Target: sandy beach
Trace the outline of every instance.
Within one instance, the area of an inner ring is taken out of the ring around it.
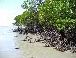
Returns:
[[[43,47],[46,46],[42,43],[38,42],[32,43],[27,42],[29,41],[22,41],[25,37],[27,35],[24,35],[12,32],[12,28],[10,27],[0,27],[0,58],[76,58],[76,53],[72,53],[69,51],[62,52],[58,51],[52,47]],[[35,38],[35,36],[31,36],[33,35],[30,36]]]

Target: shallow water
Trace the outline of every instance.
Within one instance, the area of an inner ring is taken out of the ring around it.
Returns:
[[[56,50],[50,47],[44,47],[44,44],[40,43],[30,43],[21,41],[25,38],[25,35],[19,35],[18,33],[14,33],[12,32],[12,28],[10,27],[0,27],[0,58],[76,58],[76,53],[70,53],[69,51],[65,52],[56,51]],[[20,49],[15,49],[15,48],[19,48]]]

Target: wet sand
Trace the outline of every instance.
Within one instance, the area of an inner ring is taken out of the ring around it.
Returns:
[[[0,27],[0,58],[76,58],[76,53],[72,53],[68,51],[64,52],[61,52],[54,49],[50,47],[44,47],[44,44],[36,42],[37,43],[30,43],[25,41],[21,41],[25,38],[25,35],[21,35],[17,33],[13,33],[11,29],[13,28],[5,27]],[[15,49],[15,48],[19,48],[20,49]]]

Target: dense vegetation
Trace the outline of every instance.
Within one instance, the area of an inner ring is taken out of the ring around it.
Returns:
[[[63,41],[65,37],[66,38],[70,46],[70,41],[73,42],[73,46],[75,46],[76,44],[76,34],[75,36],[76,32],[76,29],[75,31],[76,25],[76,0],[44,0],[46,1],[40,0],[26,0],[28,1],[23,1],[25,2],[21,5],[23,9],[25,9],[25,11],[23,13],[23,14],[16,16],[15,19],[16,23],[15,21],[15,25],[20,26],[25,26],[29,27],[32,26],[31,29],[33,27],[34,29],[34,26],[38,26],[43,29],[39,29],[42,30],[48,29],[49,31],[49,27],[51,30],[51,25],[54,31],[54,29],[58,30],[55,32],[60,32],[58,33],[62,35],[61,36],[63,39]],[[66,45],[68,45],[67,43]]]

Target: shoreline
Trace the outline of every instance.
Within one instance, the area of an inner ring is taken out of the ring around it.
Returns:
[[[43,44],[45,48],[50,47],[48,48],[52,48],[58,51],[60,50],[55,49],[57,48],[56,47],[46,46],[46,43],[44,43],[44,40],[43,40],[39,42],[37,41],[40,37],[40,35],[36,36],[38,35],[34,34],[29,33],[28,35],[18,34],[21,35],[22,35],[23,40],[20,41],[31,43],[35,43],[34,44],[38,42],[39,43]],[[68,50],[64,51],[60,51],[61,52],[65,52],[70,51],[68,52],[74,53],[73,50]],[[28,36],[27,40],[26,37],[26,36]],[[17,37],[19,36],[14,36]],[[19,33],[19,32],[18,31],[18,33]],[[31,38],[31,39],[30,40],[30,38]]]
[[[19,50],[21,50],[23,54],[26,54],[27,56],[26,58],[30,58],[33,57],[33,58],[75,58],[76,57],[76,53],[71,53],[69,50],[64,52],[62,52],[55,49],[54,49],[54,47],[45,47],[44,43],[40,43],[40,42],[29,43],[28,41],[22,41],[24,37],[22,34],[21,36],[18,36],[18,38],[16,37],[17,41],[20,41],[17,43],[20,48]],[[18,43],[20,43],[20,45]],[[20,35],[20,34],[19,34]],[[23,37],[22,36],[23,36]],[[22,38],[21,38],[22,37]],[[23,45],[22,44],[23,44]],[[21,46],[22,45],[22,46]]]
[[[22,41],[25,37],[26,35],[21,34],[12,32],[12,30],[11,29],[7,27],[8,28],[4,27],[2,28],[1,26],[0,31],[0,58],[76,58],[76,53],[72,53],[68,51],[63,52],[59,51],[58,51],[52,47],[45,47],[45,44],[40,42],[30,43],[27,41]],[[32,36],[31,33],[30,35]]]

